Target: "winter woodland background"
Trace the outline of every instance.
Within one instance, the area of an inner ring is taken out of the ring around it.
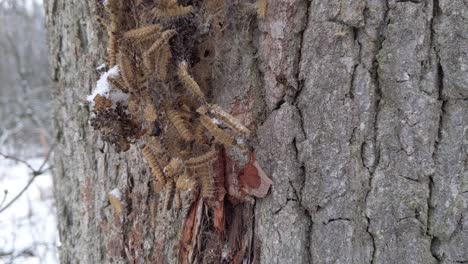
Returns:
[[[0,0],[0,149],[0,263],[58,263],[57,253],[58,239],[52,188],[52,180],[47,162],[48,156],[53,147],[51,140],[50,95],[46,40],[42,0]]]

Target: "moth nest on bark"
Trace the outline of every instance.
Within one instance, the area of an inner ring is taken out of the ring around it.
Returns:
[[[213,198],[216,191],[216,162],[219,158],[221,148],[244,147],[250,136],[250,130],[219,106],[209,102],[209,91],[216,88],[211,86],[212,69],[206,61],[216,59],[216,36],[223,34],[223,29],[211,24],[207,33],[205,24],[218,22],[217,15],[224,5],[224,1],[198,0],[179,2],[175,0],[147,1],[139,1],[107,0],[105,7],[107,11],[105,22],[109,38],[107,52],[109,68],[118,65],[119,73],[106,78],[111,93],[100,94],[92,99],[94,116],[91,123],[102,135],[104,140],[115,145],[118,151],[127,151],[131,144],[140,143],[142,156],[146,159],[152,175],[156,192],[164,192],[164,208],[170,209],[174,202],[177,209],[181,208],[180,192],[195,191],[207,201]],[[111,95],[113,90],[127,94],[127,101],[116,104]]]

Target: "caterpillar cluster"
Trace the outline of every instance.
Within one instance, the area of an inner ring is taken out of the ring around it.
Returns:
[[[180,3],[176,0],[145,1],[107,0],[105,7],[107,13],[105,22],[109,38],[107,51],[109,68],[118,67],[119,74],[106,77],[112,91],[118,91],[126,95],[126,101],[116,104],[115,98],[107,95],[95,97],[93,126],[104,135],[111,133],[119,136],[110,143],[126,145],[120,150],[127,151],[130,144],[141,144],[140,151],[147,162],[156,185],[164,188],[154,188],[157,192],[164,191],[164,207],[168,210],[174,205],[179,210],[182,206],[180,192],[198,190],[200,195],[207,200],[211,200],[216,192],[215,176],[216,164],[222,148],[245,147],[244,143],[250,136],[250,130],[234,117],[215,104],[209,102],[210,89],[214,89],[206,76],[211,76],[209,64],[205,55],[208,50],[215,55],[216,40],[209,40],[210,36],[218,36],[223,33],[216,16],[224,6],[224,1],[218,0],[190,1],[191,5]],[[201,30],[208,20],[214,23],[207,32]],[[106,115],[112,119],[98,118],[105,113],[114,113]],[[198,73],[197,68],[203,68],[203,73]]]

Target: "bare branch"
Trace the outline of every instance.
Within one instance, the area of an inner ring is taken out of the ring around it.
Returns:
[[[55,146],[55,143],[49,150],[43,162],[39,168],[37,170],[32,167],[28,162],[16,157],[8,155],[6,155],[0,152],[0,156],[3,156],[4,158],[13,160],[23,164],[28,167],[31,171],[32,176],[31,177],[21,191],[11,200],[3,207],[0,208],[0,214],[8,208],[20,198],[27,189],[31,186],[35,179],[37,177],[43,174],[47,171],[53,167],[47,167],[45,170],[44,167],[47,163],[53,150]],[[4,202],[3,200],[2,205]],[[6,200],[6,195],[5,198]]]

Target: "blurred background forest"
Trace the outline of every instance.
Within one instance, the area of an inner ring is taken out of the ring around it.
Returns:
[[[53,149],[53,143],[51,135],[51,126],[49,72],[47,57],[46,36],[42,0],[0,0],[0,149],[0,263],[58,263],[57,253],[58,239],[51,177],[49,169],[48,159]]]

